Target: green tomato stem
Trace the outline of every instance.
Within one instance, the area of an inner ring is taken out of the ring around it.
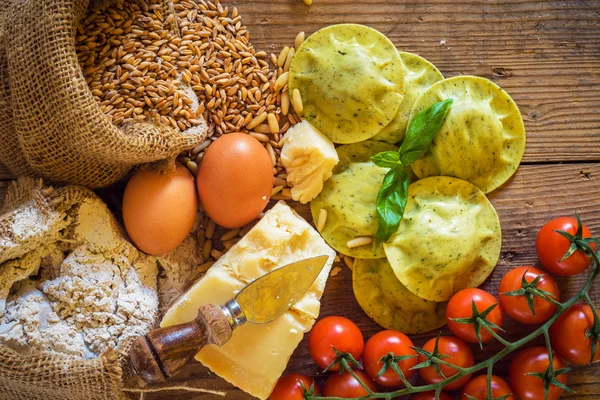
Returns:
[[[535,330],[526,336],[514,342],[509,342],[502,338],[494,331],[485,327],[493,336],[506,347],[490,358],[471,367],[467,368],[458,367],[436,357],[433,358],[440,364],[449,366],[459,371],[454,375],[449,377],[437,383],[433,384],[417,386],[410,386],[391,392],[383,393],[373,392],[349,369],[350,373],[357,379],[369,394],[363,397],[347,399],[336,397],[307,396],[305,400],[357,400],[380,399],[392,400],[395,397],[427,391],[434,391],[439,392],[441,388],[463,377],[474,373],[483,369],[487,369],[488,375],[490,375],[494,365],[507,355],[518,349],[542,335],[545,337],[550,359],[551,368],[553,368],[552,362],[553,358],[548,332],[551,325],[569,308],[581,299],[585,299],[596,314],[596,310],[592,303],[589,295],[589,291],[596,277],[600,272],[600,260],[596,252],[591,252],[592,262],[591,270],[584,285],[579,292],[572,297],[567,302],[557,304],[557,310],[551,318]]]

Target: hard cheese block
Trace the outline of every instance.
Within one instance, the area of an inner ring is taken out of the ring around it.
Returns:
[[[213,265],[206,275],[172,306],[164,317],[160,326],[164,327],[190,321],[196,318],[199,306],[206,304],[222,305],[237,294],[243,287],[272,270],[296,261],[327,254],[330,260],[305,296],[289,310],[275,321],[264,325],[245,324],[234,331],[231,340],[222,347],[211,345],[205,347],[197,354],[196,359],[226,380],[257,398],[266,399],[286,367],[289,359],[305,333],[310,330],[319,314],[321,297],[334,259],[335,253],[309,224],[284,203],[280,202],[269,211],[252,230]]]

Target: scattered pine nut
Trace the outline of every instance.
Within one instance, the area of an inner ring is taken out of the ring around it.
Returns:
[[[287,182],[286,180],[281,178],[275,177],[274,180],[274,186],[287,186]]]
[[[281,194],[287,199],[292,199],[291,189],[289,188],[283,188]]]
[[[239,235],[240,229],[241,228],[235,228],[237,229],[232,229],[228,231],[221,236],[221,241],[225,242],[234,238]]]
[[[250,133],[249,131],[249,135],[255,138],[260,142],[264,143],[268,143],[270,139],[269,138],[268,136],[263,133],[260,133],[251,131]]]
[[[357,237],[353,239],[348,241],[346,245],[349,249],[364,246],[372,243],[373,240],[372,237],[367,236],[365,237]]]
[[[271,197],[275,196],[278,193],[285,187],[283,186],[279,185],[281,186],[277,186],[273,187],[271,194]]]
[[[253,131],[256,132],[264,134],[270,133],[271,131],[271,130],[268,124],[261,124],[255,127],[254,127]]]
[[[263,122],[264,122],[267,117],[267,112],[265,111],[253,118],[246,126],[247,129],[250,130],[254,128]]]
[[[303,110],[303,103],[301,95],[299,89],[295,88],[292,93],[292,105],[297,114],[301,114]]]
[[[330,273],[330,276],[333,277],[339,274],[342,270],[343,269],[337,266],[333,268]],[[304,0],[306,1],[308,0]]]
[[[212,142],[210,139],[207,139],[195,147],[193,149],[191,152],[192,156],[196,156],[198,154],[202,151],[206,149]]]
[[[322,232],[326,224],[328,216],[328,211],[325,209],[321,208],[319,212],[319,215],[317,225],[317,231]]]
[[[285,72],[289,71],[295,52],[294,48],[291,48],[288,53],[283,69]]]
[[[267,118],[269,127],[272,134],[277,134],[279,131],[279,122],[278,122],[275,114],[273,113],[269,113]]]
[[[285,72],[279,76],[276,81],[273,88],[274,92],[278,92],[282,90],[288,82],[289,78],[289,72]]]
[[[284,115],[288,115],[290,103],[289,91],[286,91],[281,94],[281,113]]]
[[[277,66],[279,67],[283,67],[287,58],[288,53],[290,49],[287,45],[286,47],[284,47],[279,56],[277,60]]]
[[[300,46],[305,40],[305,34],[302,30],[301,32],[299,32],[295,39],[295,46],[296,52]]]

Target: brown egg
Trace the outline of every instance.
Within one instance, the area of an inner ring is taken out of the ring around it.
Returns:
[[[135,173],[128,182],[124,195],[122,211],[125,227],[131,239],[140,250],[152,255],[164,254],[173,250],[184,240],[192,228],[198,209],[198,202],[194,179],[190,172],[178,163],[176,169],[165,174],[160,174],[152,171],[144,170]]]
[[[200,198],[206,212],[217,224],[229,228],[235,228],[240,227],[254,220],[262,211],[269,201],[274,179],[271,159],[267,151],[258,140],[244,133],[232,133],[222,136],[210,145],[206,151],[202,160],[197,178],[197,185]]]

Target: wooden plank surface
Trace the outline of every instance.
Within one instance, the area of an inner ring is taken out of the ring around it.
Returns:
[[[366,24],[386,34],[400,49],[417,53],[432,61],[447,77],[462,74],[474,74],[492,79],[508,91],[520,107],[527,129],[527,146],[524,162],[515,177],[489,197],[499,212],[503,230],[502,258],[498,268],[484,286],[494,292],[502,273],[510,266],[536,263],[534,244],[536,232],[544,221],[559,215],[571,215],[578,210],[592,231],[600,233],[600,117],[600,0],[537,1],[529,0],[480,1],[474,0],[315,0],[313,7],[307,7],[299,0],[223,0],[224,6],[237,6],[257,49],[278,52],[283,46],[292,44],[296,34],[302,30],[308,34],[329,24],[351,22]],[[344,267],[340,274],[329,279],[322,304],[322,315],[344,315],[356,321],[367,337],[381,329],[366,317],[352,295],[350,271]],[[224,391],[227,399],[244,400],[250,397],[209,372],[195,362],[169,384],[176,386],[184,385]],[[597,365],[569,374],[569,385],[578,392],[569,398],[600,399],[600,367]],[[288,371],[318,376],[318,370],[309,358],[306,337],[290,361]],[[146,399],[156,400],[215,399],[215,395],[170,391],[145,395]],[[581,278],[561,282],[561,287],[567,295],[575,290]],[[523,326],[508,323],[517,335],[524,333]],[[414,338],[418,346],[432,335],[420,335]],[[477,353],[479,359],[491,353],[493,347]],[[599,304],[600,290],[596,286],[592,295]],[[0,167],[0,179],[11,177]],[[499,372],[505,371],[507,363],[499,365]],[[0,183],[0,200],[4,189]]]
[[[592,163],[561,165],[522,165],[515,176],[502,188],[492,193],[490,198],[499,215],[503,232],[503,241],[501,259],[495,271],[482,287],[496,294],[499,281],[507,269],[519,265],[537,265],[537,260],[534,243],[538,230],[544,222],[558,216],[580,214],[592,232],[600,232],[600,215],[597,211],[600,207],[600,164]],[[367,317],[356,302],[352,290],[351,271],[344,266],[341,273],[329,279],[322,301],[321,316],[336,315],[346,316],[357,323],[367,338],[382,329]],[[226,399],[244,400],[252,398],[212,374],[198,363],[194,362],[180,375],[174,378],[170,384],[174,386],[185,385],[227,392]],[[566,397],[576,399],[600,399],[600,364],[591,367],[581,368],[569,375],[569,384],[577,393]],[[308,355],[307,335],[290,360],[287,372],[299,372],[318,377],[320,372]],[[564,300],[575,293],[585,276],[579,276],[571,279],[558,279]],[[175,391],[146,397],[152,399],[208,399],[213,397]],[[526,326],[515,323],[506,317],[505,327],[509,333],[506,338],[512,341],[530,331]],[[496,345],[486,345],[483,352],[475,351],[477,360],[485,359],[501,348]],[[428,339],[436,335],[437,331],[431,333],[411,336],[416,345],[421,345]],[[597,284],[591,294],[596,304],[600,304],[600,289]],[[502,362],[496,367],[499,373],[506,376],[508,362]],[[442,333],[450,333],[445,327]],[[303,214],[308,215],[305,208]]]

